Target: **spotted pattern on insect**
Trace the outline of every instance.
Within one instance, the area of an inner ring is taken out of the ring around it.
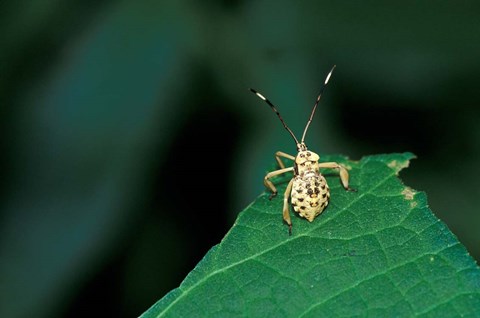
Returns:
[[[300,216],[305,218],[309,221],[312,222],[316,216],[323,212],[329,203],[330,193],[328,185],[324,177],[320,174],[313,172],[307,172],[304,177],[298,176],[294,176],[291,194],[291,203],[295,212],[299,213]],[[303,190],[307,189],[307,191]]]
[[[296,143],[298,153],[296,157],[280,151],[276,152],[275,157],[281,169],[270,172],[265,176],[264,181],[265,186],[271,191],[270,200],[278,194],[275,186],[270,179],[275,176],[289,172],[293,172],[294,176],[290,181],[287,186],[284,196],[283,218],[289,227],[289,232],[291,236],[292,225],[289,212],[289,198],[294,211],[304,218],[311,222],[327,207],[330,197],[330,191],[325,178],[320,172],[321,168],[337,169],[339,171],[341,183],[346,190],[351,191],[357,191],[349,188],[349,175],[347,170],[341,165],[335,162],[323,162],[319,163],[320,155],[308,150],[304,141],[307,131],[315,113],[318,103],[335,67],[335,65],[328,74],[314,105],[312,112],[304,130],[300,143],[291,130],[286,124],[275,106],[263,95],[253,89],[249,89],[269,105],[276,114],[282,123],[284,127],[290,134]],[[284,158],[295,161],[293,167],[286,168],[281,158]]]
[[[330,196],[330,193],[328,185],[325,179],[319,172],[319,157],[316,153],[309,151],[300,151],[295,160],[296,169],[294,169],[295,173],[293,180],[292,189],[290,195],[291,199],[291,203],[295,212],[299,213],[300,216],[305,218],[311,222],[325,209],[328,204]]]

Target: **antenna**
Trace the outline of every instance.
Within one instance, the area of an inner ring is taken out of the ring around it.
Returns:
[[[304,140],[308,129],[310,124],[311,123],[315,113],[317,106],[319,103],[323,93],[334,70],[336,66],[337,65],[334,65],[328,74],[323,85],[319,94],[314,105],[312,112],[309,119],[307,123],[304,131],[302,137],[301,143],[304,143]]]
[[[267,103],[277,115],[286,130],[288,131],[295,141],[298,146],[299,143],[297,139],[291,130],[286,124],[278,111],[274,105],[265,97],[254,89],[250,88],[250,91],[254,93],[256,95],[261,99]]]

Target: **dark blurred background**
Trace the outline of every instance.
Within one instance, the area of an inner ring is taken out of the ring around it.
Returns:
[[[218,243],[233,223],[237,213],[263,191],[262,177],[273,162],[276,149],[295,154],[295,145],[269,108],[247,90],[252,86],[274,101],[293,130],[300,135],[324,78],[333,64],[338,65],[307,137],[309,148],[320,153],[340,153],[356,160],[367,154],[412,151],[419,157],[400,175],[408,186],[427,192],[432,210],[449,226],[476,259],[480,259],[480,214],[474,202],[480,195],[477,177],[480,173],[480,119],[478,86],[480,81],[480,3],[476,1],[410,1],[394,2],[294,1],[188,0],[156,1],[0,0],[0,145],[1,153],[0,270],[0,317],[25,317],[138,316],[171,289],[176,287],[213,244]]]

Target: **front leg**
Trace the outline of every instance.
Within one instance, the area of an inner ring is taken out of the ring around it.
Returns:
[[[294,161],[295,159],[295,157],[286,153],[279,151],[278,150],[275,154],[275,157],[278,164],[281,169],[283,169],[286,167],[280,158],[281,157],[283,157]]]
[[[267,173],[267,174],[264,178],[264,184],[272,193],[269,198],[270,200],[277,195],[277,191],[276,188],[269,178],[271,178],[278,175],[289,172],[294,170],[294,167],[288,167],[290,168],[285,168]]]
[[[341,165],[335,162],[326,162],[322,163],[319,163],[318,166],[320,168],[328,168],[335,169],[339,170],[340,177],[343,187],[348,191],[352,191],[356,192],[356,190],[349,187],[349,175],[347,170]]]

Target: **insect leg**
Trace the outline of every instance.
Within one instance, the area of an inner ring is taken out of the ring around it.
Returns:
[[[272,193],[269,198],[270,200],[277,195],[277,191],[275,186],[274,185],[270,180],[270,178],[284,173],[289,172],[294,170],[294,167],[288,167],[290,168],[285,168],[267,173],[267,174],[264,178],[264,184]]]
[[[349,175],[347,170],[341,165],[335,162],[322,162],[324,163],[319,163],[318,166],[320,168],[327,168],[338,169],[339,171],[341,181],[344,188],[348,191],[352,191],[356,192],[356,190],[349,187]]]
[[[294,180],[293,177],[287,186],[284,196],[283,216],[284,221],[286,222],[289,227],[289,235],[291,235],[292,231],[292,225],[289,212],[289,206],[288,201],[290,197],[293,183]]]
[[[286,167],[280,158],[281,157],[283,157],[294,161],[295,159],[295,157],[286,153],[279,151],[278,150],[275,154],[276,161],[277,161],[281,169],[283,169]]]

